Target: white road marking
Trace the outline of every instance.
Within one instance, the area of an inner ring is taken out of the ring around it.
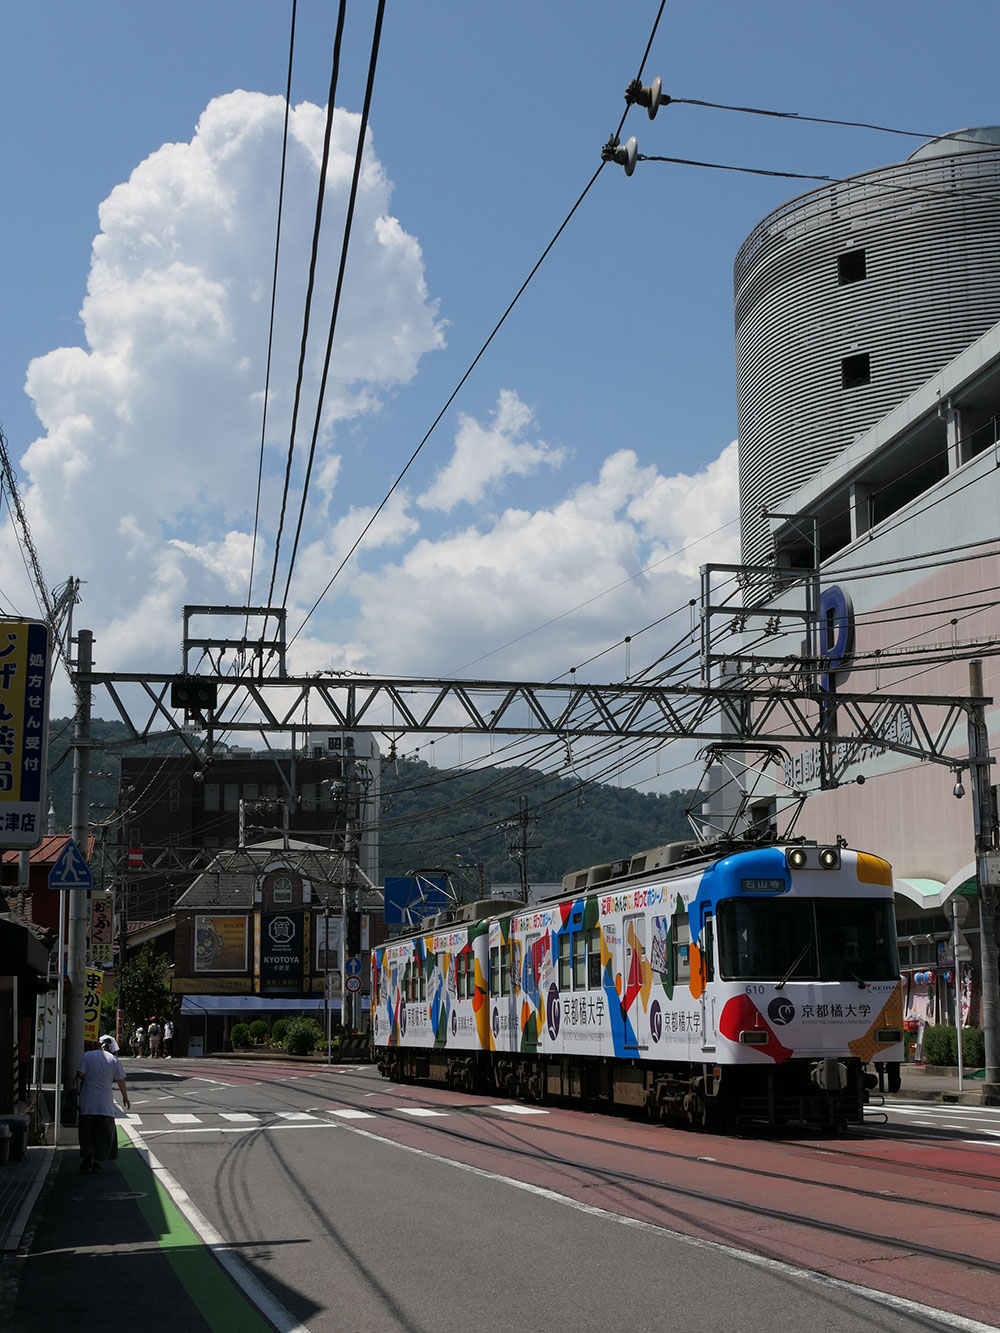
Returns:
[[[423,1107],[399,1107],[394,1109],[404,1114],[416,1117],[447,1117],[449,1112]]]
[[[545,1115],[549,1114],[548,1110],[538,1107],[516,1104],[493,1105],[489,1109],[496,1111],[519,1115]]]
[[[312,1120],[316,1117],[307,1112],[280,1111],[276,1113],[279,1118],[288,1121],[295,1121]]]
[[[209,1223],[179,1183],[163,1166],[147,1148],[141,1135],[130,1126],[126,1126],[126,1132],[158,1182],[195,1232],[246,1296],[280,1333],[308,1333],[307,1327],[296,1320],[271,1294],[229,1248],[229,1244]]]
[[[232,1122],[251,1123],[259,1123],[259,1117],[248,1113],[238,1112],[233,1113],[221,1112],[222,1118]]]
[[[189,1113],[166,1113],[165,1117],[171,1124],[198,1124],[202,1123],[200,1117]]]
[[[378,1118],[375,1113],[353,1108],[341,1108],[343,1109],[330,1110],[329,1114],[342,1119],[363,1119]]]

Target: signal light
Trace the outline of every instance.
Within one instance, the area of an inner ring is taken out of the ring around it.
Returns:
[[[171,682],[170,703],[172,708],[183,708],[186,715],[214,710],[217,702],[217,681],[208,678],[189,676],[175,679]]]

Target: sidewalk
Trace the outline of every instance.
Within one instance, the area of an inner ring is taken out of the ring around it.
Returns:
[[[956,1067],[904,1064],[901,1070],[901,1088],[897,1094],[885,1093],[886,1100],[927,1100],[974,1106],[994,1104],[987,1100],[989,1086],[984,1083],[981,1070],[963,1071],[962,1092],[959,1091],[958,1071]]]
[[[100,1174],[81,1173],[75,1130],[66,1129],[59,1146],[28,1147],[23,1161],[0,1166],[0,1234],[4,1238],[0,1267],[0,1326],[11,1333],[35,1333],[39,1329],[80,1328],[80,1313],[95,1292],[113,1293],[113,1309],[132,1312],[144,1333],[210,1333],[224,1327],[264,1333],[274,1327],[248,1303],[205,1246],[164,1199],[138,1150],[120,1134],[118,1159],[104,1162]]]

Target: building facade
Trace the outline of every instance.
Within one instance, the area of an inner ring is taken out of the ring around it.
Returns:
[[[795,572],[816,569],[824,621],[811,647],[805,644],[801,620],[773,615],[764,634],[744,635],[743,647],[790,660],[817,648],[834,668],[821,676],[837,721],[836,692],[951,698],[970,695],[970,660],[981,659],[985,696],[1000,695],[1000,446],[1000,129],[990,128],[934,140],[905,163],[809,194],[773,214],[749,237],[737,262],[737,337],[740,372],[741,507],[745,561],[771,569],[752,584],[757,601],[790,610],[803,606],[804,584]],[[835,748],[822,756],[818,746],[792,747],[773,764],[769,803],[774,811],[806,795],[795,832],[822,841],[841,835],[850,846],[882,854],[894,864],[898,922],[910,1017],[952,1021],[959,1006],[967,1023],[978,1019],[979,924],[972,801],[953,794],[969,787],[965,720],[945,741],[949,766],[901,755],[871,736],[854,736],[846,723]],[[906,742],[917,720],[906,704],[886,708],[880,722],[882,740]],[[1000,710],[986,710],[991,750],[997,751]]]
[[[226,1049],[233,1023],[305,1015],[359,1029],[366,1026],[370,997],[369,950],[384,938],[381,893],[359,882],[354,864],[325,847],[285,837],[218,853],[178,900],[174,909],[174,962],[172,982],[176,1028],[174,1053],[197,1055]]]
[[[276,833],[322,844],[355,857],[364,877],[378,882],[379,750],[374,736],[327,734],[288,754],[233,746],[201,768],[187,754],[121,759],[120,802],[123,844],[119,850],[119,879],[126,918],[130,922],[156,920],[169,916],[178,897],[189,887],[196,874],[218,850],[261,841]]]

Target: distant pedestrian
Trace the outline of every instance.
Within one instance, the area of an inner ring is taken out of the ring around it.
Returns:
[[[79,1097],[78,1133],[81,1158],[80,1172],[100,1172],[100,1163],[110,1156],[115,1146],[115,1118],[114,1083],[118,1084],[124,1109],[129,1110],[130,1102],[127,1090],[125,1070],[112,1050],[117,1044],[112,1036],[102,1036],[98,1048],[85,1052],[76,1073],[76,1080]]]
[[[174,1032],[174,1025],[171,1019],[167,1019],[164,1024],[163,1037],[164,1054],[166,1058],[171,1058],[172,1054],[172,1044]]]
[[[154,1015],[150,1020],[147,1030],[147,1035],[150,1058],[157,1058],[160,1053],[160,1045],[162,1033],[162,1028]]]
[[[130,1041],[130,1046],[134,1058],[140,1058],[143,1053],[143,1048],[145,1036],[145,1030],[141,1025],[137,1025],[132,1034]]]

